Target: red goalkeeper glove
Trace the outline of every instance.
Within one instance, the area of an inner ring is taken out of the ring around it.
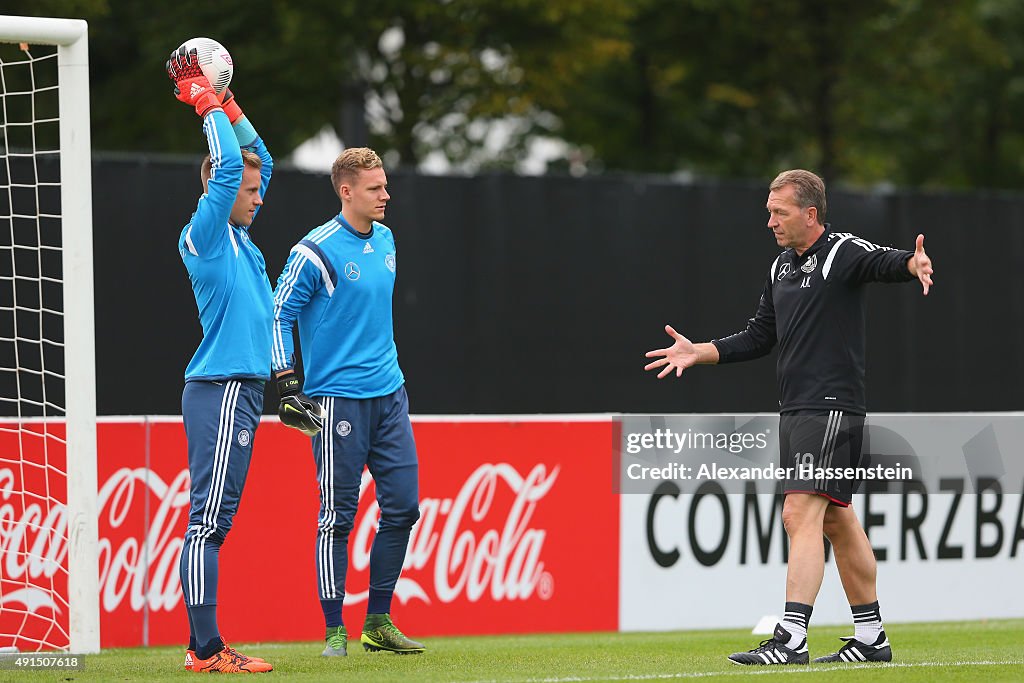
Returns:
[[[198,61],[197,49],[187,51],[182,47],[177,50],[173,51],[165,66],[169,77],[175,84],[174,92],[177,99],[194,107],[198,115],[202,118],[212,111],[221,107],[221,103],[214,89],[202,71]]]
[[[221,103],[226,114],[233,125],[244,115],[232,92],[229,88],[225,88],[221,95]]]

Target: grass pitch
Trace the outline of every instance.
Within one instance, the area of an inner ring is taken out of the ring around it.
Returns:
[[[422,656],[364,652],[358,641],[350,641],[350,655],[340,660],[319,657],[323,643],[234,644],[244,653],[265,657],[276,669],[263,677],[267,680],[388,682],[437,681],[464,683],[503,682],[536,683],[579,683],[595,681],[661,681],[703,679],[732,681],[788,679],[808,683],[826,678],[844,683],[862,681],[934,682],[939,681],[1024,681],[1024,619],[980,622],[886,625],[895,655],[893,664],[843,664],[795,666],[736,667],[725,659],[729,653],[754,647],[761,638],[740,630],[626,634],[610,633],[447,638],[426,638],[428,652]],[[184,648],[112,649],[87,658],[84,671],[0,672],[1,680],[66,681],[157,680],[194,679],[182,669]],[[846,627],[811,627],[811,658],[835,651],[842,644],[837,638],[852,631]]]

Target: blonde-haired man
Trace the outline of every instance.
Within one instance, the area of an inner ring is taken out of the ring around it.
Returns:
[[[202,121],[210,152],[200,168],[204,192],[179,237],[178,249],[191,281],[204,337],[185,371],[182,412],[188,448],[190,510],[179,569],[190,634],[184,665],[188,672],[246,673],[271,671],[273,667],[260,658],[244,656],[222,641],[217,619],[219,552],[233,523],[246,480],[263,405],[263,388],[270,375],[272,293],[261,251],[250,238],[249,229],[263,202],[272,174],[273,158],[229,89],[218,96],[199,66],[196,49],[173,51],[165,66],[178,99],[195,108]]]
[[[340,213],[312,231],[293,248],[276,287],[273,364],[282,400],[279,413],[283,422],[311,435],[320,493],[316,560],[319,596],[326,624],[324,657],[347,655],[347,634],[341,618],[347,566],[347,542],[357,508],[361,475],[365,465],[374,478],[381,517],[370,555],[370,581],[367,611],[361,638],[365,649],[421,654],[425,646],[403,635],[390,619],[392,595],[403,564],[411,528],[418,519],[418,462],[408,410],[408,401],[393,335],[392,300],[396,275],[396,247],[391,230],[381,223],[389,200],[387,178],[378,154],[367,148],[349,148],[332,165],[331,179],[342,206]],[[292,327],[298,324],[306,386],[294,370]],[[322,432],[317,421],[322,414]]]

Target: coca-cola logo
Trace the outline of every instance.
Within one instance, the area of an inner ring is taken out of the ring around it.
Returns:
[[[486,596],[496,601],[527,600],[534,596],[549,600],[554,590],[554,578],[545,570],[542,557],[547,531],[530,526],[535,510],[555,484],[559,471],[557,466],[550,471],[544,464],[536,464],[524,477],[512,465],[504,463],[479,465],[469,476],[456,495],[450,498],[423,498],[420,502],[421,517],[412,531],[403,570],[394,594],[402,604],[412,601],[451,603],[462,596],[474,603]],[[360,488],[361,513],[355,521],[351,562],[353,572],[368,572],[371,546],[380,511],[375,499],[363,504],[372,478],[364,471]],[[368,600],[368,590],[346,594],[346,605]]]
[[[12,605],[20,605],[28,612],[51,610],[57,613],[61,612],[49,587],[67,555],[67,523],[65,505],[50,501],[40,502],[38,496],[23,497],[14,471],[10,468],[0,468],[0,559],[1,575],[6,585],[23,581],[24,587],[4,592],[0,599],[0,606],[10,609]]]
[[[453,497],[420,499],[421,516],[411,535],[404,565],[394,593],[400,602],[449,603],[462,598],[474,603],[486,597],[498,602],[552,598],[555,580],[545,568],[543,554],[547,531],[532,524],[534,513],[555,484],[560,470],[537,463],[524,475],[508,463],[486,463],[473,470]],[[99,491],[99,561],[101,610],[109,614],[126,602],[132,611],[171,611],[180,604],[182,593],[177,569],[189,507],[189,475],[187,469],[179,470],[168,483],[149,468],[119,468],[104,482]],[[24,582],[24,586],[0,595],[0,606],[20,605],[29,612],[60,610],[51,587],[68,554],[66,506],[56,501],[22,503],[16,476],[10,468],[0,468],[0,566],[6,582]],[[364,500],[372,488],[370,475],[364,472],[360,488],[360,511],[353,530],[352,573],[368,573],[370,552],[380,510],[375,499]],[[347,594],[346,604],[367,601],[368,590]],[[132,527],[148,515],[149,523],[141,534]]]
[[[132,611],[141,611],[148,601],[149,610],[169,611],[175,608],[181,596],[177,567],[182,545],[180,530],[188,513],[189,476],[187,470],[179,471],[169,485],[148,468],[123,468],[116,471],[100,488],[98,498],[100,530],[116,531],[128,520],[134,521],[149,515],[149,525],[142,538],[132,532],[118,541],[111,540],[115,534],[100,536],[98,547],[101,607],[106,613],[116,610],[127,595]],[[21,604],[25,610],[32,612],[48,609],[60,612],[49,587],[65,562],[68,551],[66,506],[58,501],[22,503],[16,476],[10,468],[1,468],[0,476],[0,551],[4,579],[8,582],[24,582],[25,586],[0,596],[0,605]]]
[[[183,544],[182,530],[186,524],[189,508],[189,474],[187,469],[179,470],[169,484],[148,468],[120,468],[104,483],[99,492],[100,529],[113,532],[129,521],[148,513],[149,523],[142,539],[130,532],[116,543],[112,538],[116,534],[100,535],[99,546],[100,597],[102,610],[110,613],[118,608],[127,595],[132,611],[140,611],[148,604],[148,609],[154,611],[171,611],[178,605],[182,594],[178,572],[178,564]]]

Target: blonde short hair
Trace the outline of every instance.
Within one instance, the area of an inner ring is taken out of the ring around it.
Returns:
[[[261,171],[262,165],[262,159],[255,153],[248,150],[241,150],[241,154],[244,166],[248,166]],[[212,160],[211,155],[207,154],[204,158],[201,167],[201,178],[205,192],[207,189],[209,180],[212,176]]]
[[[350,182],[355,179],[358,173],[364,170],[370,170],[383,167],[381,159],[373,149],[363,147],[345,149],[333,162],[331,172],[331,179],[335,192],[340,196],[340,185],[345,182]]]
[[[769,186],[770,191],[777,191],[788,185],[794,187],[794,195],[799,206],[804,209],[814,206],[817,211],[817,218],[819,223],[824,223],[827,207],[824,180],[817,175],[809,171],[798,169],[782,171]]]

